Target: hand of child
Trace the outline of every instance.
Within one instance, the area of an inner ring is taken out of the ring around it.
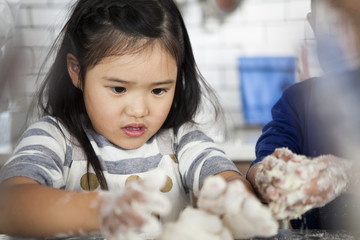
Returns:
[[[181,213],[177,221],[168,223],[165,224],[163,232],[157,240],[197,240],[201,239],[208,240],[233,240],[233,237],[229,230],[223,225],[222,221],[219,216],[210,213],[202,210],[190,207],[186,207]]]
[[[304,156],[294,154],[289,150],[285,148],[281,148],[276,150],[273,154],[265,158],[259,167],[255,177],[256,187],[263,197],[269,201],[269,206],[274,215],[278,219],[289,219],[298,217],[310,209],[323,206],[331,201],[345,191],[348,185],[350,176],[348,176],[351,168],[351,162],[347,160],[337,158],[331,155],[321,156],[312,160],[308,159]]]
[[[163,215],[167,214],[170,210],[171,206],[170,201],[159,191],[165,182],[165,176],[156,172],[143,179],[136,181],[129,182],[123,191],[119,192],[102,192],[100,196],[102,198],[102,202],[100,214],[100,228],[102,233],[109,239],[145,239],[144,233],[150,234],[155,236],[161,232],[161,225],[158,219],[154,214]]]
[[[298,189],[302,184],[302,182],[294,181],[294,173],[298,167],[300,163],[306,164],[304,163],[308,161],[304,156],[296,155],[286,148],[279,148],[274,151],[274,153],[264,158],[261,163],[258,164],[257,170],[255,176],[255,186],[261,197],[270,202],[276,200],[280,198],[280,194],[291,189]]]
[[[206,179],[199,195],[198,202],[199,208],[214,214],[221,215],[224,224],[232,233],[234,238],[250,238],[255,236],[268,237],[276,234],[278,229],[278,224],[273,217],[269,209],[264,205],[251,193],[247,191],[243,183],[238,180],[226,183],[224,179],[219,176],[214,176]]]

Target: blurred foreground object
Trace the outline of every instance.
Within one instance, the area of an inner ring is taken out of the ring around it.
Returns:
[[[321,77],[308,79],[295,84],[284,91],[282,96],[272,109],[272,120],[264,126],[263,131],[256,145],[256,159],[252,164],[248,173],[248,179],[260,195],[271,204],[271,208],[278,218],[295,218],[300,215],[299,219],[291,220],[292,228],[299,229],[322,229],[359,231],[358,224],[360,215],[357,216],[356,210],[358,199],[353,193],[359,191],[358,182],[360,146],[360,109],[357,105],[360,101],[360,70],[358,44],[357,36],[360,29],[352,24],[352,17],[341,13],[331,6],[327,0],[312,0],[312,11],[308,17],[316,38],[317,51],[318,57],[323,73]],[[289,152],[283,149],[288,148]]]
[[[5,59],[5,51],[6,45],[9,40],[13,36],[15,28],[15,22],[14,16],[7,1],[3,0],[0,0],[0,101],[0,112],[1,112],[7,109],[8,101],[9,100],[4,97],[3,96],[5,88],[6,80],[6,79],[4,71],[5,71],[4,63]]]
[[[360,30],[358,25],[359,17],[355,14],[359,9],[358,2],[351,0],[337,1],[313,0],[312,5],[313,10],[309,18],[310,22],[315,34],[317,44],[317,53],[320,64],[325,74],[331,74],[335,72],[342,72],[354,69],[360,66],[360,61],[359,40]],[[352,11],[345,11],[351,8],[350,5],[352,6]],[[359,16],[360,12],[357,13]]]
[[[3,0],[0,0],[0,47],[2,51],[0,53],[1,54],[3,50],[3,47],[7,42],[13,35],[15,27],[14,17],[9,5],[7,1]]]
[[[20,0],[0,0],[0,154],[6,154],[10,152],[12,147],[12,142],[16,141],[19,134],[14,132],[13,130],[17,131],[11,123],[12,122],[23,121],[19,119],[10,120],[14,117],[12,113],[9,109],[11,104],[12,95],[10,86],[14,80],[15,66],[18,68],[18,66],[12,62],[15,56],[10,45],[15,33],[15,20],[20,4]],[[0,160],[0,166],[2,165],[1,158]]]

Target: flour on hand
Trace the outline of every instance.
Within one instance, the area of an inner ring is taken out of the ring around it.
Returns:
[[[221,217],[224,225],[226,227],[230,230],[234,238],[249,238],[257,236],[262,237],[267,237],[275,235],[278,229],[278,223],[273,217],[269,209],[258,200],[254,195],[247,191],[244,185],[241,181],[237,180],[227,183],[221,176],[213,176],[206,179],[199,195],[198,204],[199,208],[203,210],[217,215]]]
[[[207,240],[233,240],[232,234],[230,232],[224,225],[221,220],[219,216],[202,210],[201,209],[197,209],[190,207],[188,207],[180,213],[179,219],[175,222],[165,224],[162,234],[160,236],[157,240],[198,240],[202,239]]]
[[[171,210],[171,204],[168,198],[160,192],[166,181],[166,176],[159,171],[154,171],[140,180],[129,182],[123,191],[115,192],[101,192],[100,195],[101,201],[100,224],[101,232],[107,239],[118,240],[122,239],[135,240],[154,238],[160,234],[162,230],[162,226],[159,220],[155,215],[166,215]]]
[[[349,182],[348,172],[351,167],[351,162],[331,155],[326,155],[311,159],[305,156],[292,153],[288,148],[279,148],[271,155],[265,157],[259,166],[255,176],[256,187],[259,192],[269,203],[269,207],[273,214],[278,219],[292,219],[297,218],[307,211],[315,207],[321,207],[331,201],[345,191]]]

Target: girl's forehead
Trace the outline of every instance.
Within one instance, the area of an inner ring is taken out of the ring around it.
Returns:
[[[92,68],[88,69],[87,74],[95,74],[99,76],[102,75],[108,78],[112,78],[131,79],[135,80],[138,79],[171,79],[176,80],[178,70],[176,62],[173,56],[166,51],[160,48],[152,48],[145,51],[132,54],[109,56],[104,58]]]
[[[115,61],[122,64],[137,64],[143,62],[158,60],[164,59],[169,60],[176,62],[174,57],[166,50],[162,47],[158,46],[152,46],[143,49],[139,51],[135,51],[132,53],[123,53],[115,54],[108,56],[106,56],[100,60],[98,64],[106,64],[111,63]]]
[[[176,41],[169,43],[168,39],[158,38],[160,39],[138,38],[129,36],[117,35],[117,37],[112,38],[112,41],[105,41],[104,44],[95,46],[88,48],[88,52],[84,56],[83,61],[84,65],[87,70],[92,68],[99,64],[108,63],[116,59],[122,58],[127,61],[134,60],[138,59],[140,57],[143,59],[149,58],[155,54],[165,56],[170,59],[174,59],[178,67],[181,65],[181,48],[178,48]]]

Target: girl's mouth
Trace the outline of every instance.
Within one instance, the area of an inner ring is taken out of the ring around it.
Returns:
[[[128,125],[122,128],[123,133],[129,137],[139,137],[145,134],[146,130],[146,127],[142,124],[130,124],[132,125]]]

